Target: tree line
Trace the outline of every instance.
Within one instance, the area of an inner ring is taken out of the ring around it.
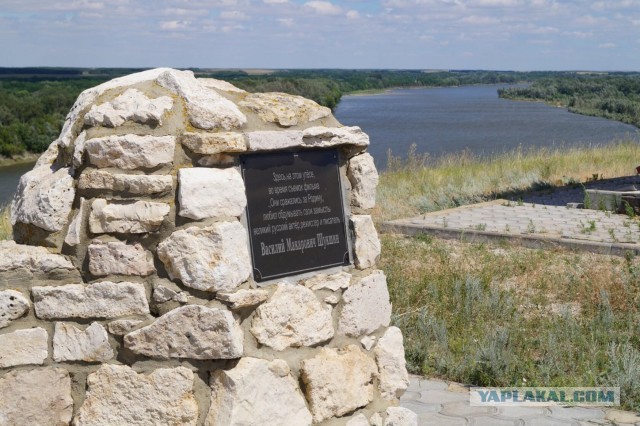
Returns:
[[[499,96],[515,99],[535,99],[567,106],[570,110],[584,114],[603,116],[640,126],[640,76],[632,73],[618,73],[603,75],[584,76],[569,72],[528,72],[465,70],[433,71],[409,70],[278,70],[257,74],[239,70],[219,70],[192,68],[196,76],[222,79],[250,92],[284,92],[309,98],[334,110],[344,94],[361,91],[380,90],[395,87],[447,87],[480,84],[492,84],[532,82],[528,87],[499,90]],[[0,68],[0,156],[11,157],[26,152],[41,153],[59,134],[66,114],[81,91],[110,79],[142,70],[133,68],[103,68],[91,69],[69,68]]]
[[[537,100],[560,106],[567,107],[569,111],[585,115],[602,117],[631,124],[640,128],[640,74],[612,74],[608,75],[579,75],[571,77],[563,76],[548,77],[535,81],[528,87],[499,89],[498,93],[500,97],[517,100]]]

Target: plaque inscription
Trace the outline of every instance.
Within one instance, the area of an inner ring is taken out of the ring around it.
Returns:
[[[250,240],[254,279],[258,282],[325,268],[349,264],[349,253],[345,227],[344,211],[337,150],[286,152],[247,155],[241,156],[240,162],[247,195],[247,218]]]

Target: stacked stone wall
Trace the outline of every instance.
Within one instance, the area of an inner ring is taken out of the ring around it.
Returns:
[[[223,81],[194,78],[192,72],[156,69],[113,80],[82,93],[69,113],[59,139],[54,141],[32,170],[22,177],[11,211],[15,241],[0,242],[0,425],[66,424],[85,425],[303,425],[308,424],[415,425],[415,414],[396,406],[408,383],[401,332],[390,324],[391,308],[385,275],[375,267],[381,247],[371,218],[378,176],[371,156],[365,152],[370,140],[358,127],[342,127],[326,108],[304,98],[279,93],[249,94]],[[253,279],[245,211],[247,200],[238,157],[245,153],[338,148],[353,264],[257,284]]]

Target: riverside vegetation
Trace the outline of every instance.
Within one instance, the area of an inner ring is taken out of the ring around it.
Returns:
[[[583,386],[604,385],[621,387],[623,408],[640,411],[640,259],[630,256],[625,258],[576,252],[566,249],[527,249],[507,242],[474,244],[443,240],[426,236],[408,237],[387,234],[382,236],[382,257],[379,265],[387,275],[394,312],[393,322],[404,331],[407,362],[411,372],[481,386]],[[637,143],[621,142],[613,145],[582,148],[519,150],[489,159],[481,159],[465,154],[434,159],[410,153],[406,162],[390,156],[389,168],[380,175],[376,216],[377,221],[409,216],[424,212],[503,197],[517,199],[517,193],[533,189],[580,184],[597,174],[606,177],[629,175],[638,163],[640,148]],[[640,226],[635,218],[632,226]]]

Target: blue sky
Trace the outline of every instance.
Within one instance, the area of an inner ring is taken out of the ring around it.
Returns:
[[[229,68],[376,68],[554,70],[640,70],[640,0],[374,0],[73,0],[0,0],[0,66],[153,67],[157,66]]]

